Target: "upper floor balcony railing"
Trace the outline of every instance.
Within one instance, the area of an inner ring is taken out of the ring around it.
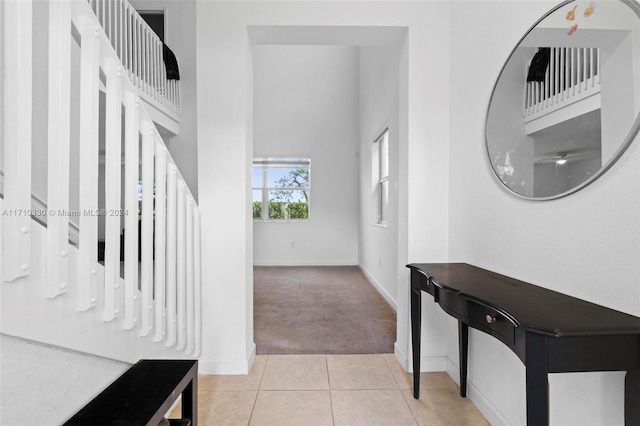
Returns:
[[[600,52],[598,48],[576,47],[551,47],[540,49],[527,72],[527,81],[525,86],[523,115],[527,134],[576,115],[582,110],[599,107],[600,81]],[[548,119],[549,115],[563,111],[559,118],[552,120]],[[579,108],[569,111],[569,107],[578,105],[584,102],[585,108]],[[542,118],[547,118],[541,123],[535,123]],[[589,102],[588,108],[584,100]],[[531,67],[537,67],[533,71]]]
[[[178,121],[180,114],[180,93],[179,76],[176,59],[171,51],[137,12],[126,0],[87,0],[102,26],[110,42],[121,62],[128,72],[131,80],[137,88],[141,97],[146,101]]]

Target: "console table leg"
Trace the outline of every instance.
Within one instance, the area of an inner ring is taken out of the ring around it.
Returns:
[[[182,410],[181,415],[183,419],[191,419],[191,426],[197,426],[197,382],[196,380],[192,380],[185,388],[182,394]]]
[[[460,320],[458,321],[459,341],[459,359],[460,367],[459,365],[460,373],[460,397],[466,397],[467,385],[467,377],[468,355],[468,324],[464,323]]]
[[[625,401],[624,405],[625,415],[625,425],[629,426],[634,425],[640,425],[640,404],[637,403],[640,401],[640,370],[635,370],[631,371],[628,371],[625,376]]]
[[[420,355],[421,333],[421,293],[419,289],[411,288],[411,317],[412,339],[413,376],[414,390],[413,394],[415,399],[419,399],[420,387]]]
[[[526,338],[525,358],[526,372],[527,426],[549,425],[549,399],[547,337],[543,335],[532,333],[527,333]]]

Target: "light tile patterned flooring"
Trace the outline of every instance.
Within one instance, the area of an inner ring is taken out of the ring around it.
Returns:
[[[445,373],[421,373],[421,399],[416,401],[412,395],[412,380],[410,374],[405,373],[393,354],[377,355],[257,355],[250,374],[238,376],[220,376],[200,375],[198,385],[198,420],[200,425],[271,425],[275,426],[342,425],[355,426],[368,425],[488,425],[487,421],[468,398],[460,398],[457,384]],[[179,417],[179,406],[172,412],[172,417]]]

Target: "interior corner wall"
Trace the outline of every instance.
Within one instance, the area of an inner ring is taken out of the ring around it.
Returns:
[[[178,136],[171,137],[167,146],[174,161],[196,201],[198,201],[198,164],[197,157],[198,153],[197,132],[197,92],[196,39],[196,21],[197,1],[165,0],[129,0],[135,9],[141,11],[165,11],[165,43],[174,53],[178,62],[180,75],[180,100],[181,112]]]
[[[484,119],[493,86],[504,61],[527,29],[558,2],[544,1],[452,1],[451,22],[451,86],[450,207],[450,257],[452,261],[462,261],[638,316],[640,312],[640,215],[640,142],[637,138],[620,160],[604,175],[586,188],[570,196],[552,201],[534,202],[518,198],[502,187],[492,172],[484,146]],[[497,340],[472,329],[469,345],[469,396],[493,424],[525,424],[525,368],[517,357]],[[549,374],[551,425],[575,424],[606,425],[623,424],[623,372]],[[451,344],[449,359],[457,360],[457,345]]]
[[[258,157],[293,158],[311,158],[310,201],[309,221],[292,222],[257,221],[253,224],[255,265],[357,265],[358,211],[358,48],[353,46],[285,45],[254,45],[253,49],[254,97],[254,154]]]
[[[359,121],[360,146],[359,144],[360,174],[359,250],[359,266],[396,310],[397,300],[398,228],[398,168],[400,123],[399,114],[399,80],[401,49],[405,46],[364,46],[360,48],[359,63],[359,100],[360,108]],[[389,187],[388,226],[384,227],[377,224],[378,201],[376,189],[378,185],[372,179],[377,166],[374,162],[374,140],[387,125],[389,134]]]

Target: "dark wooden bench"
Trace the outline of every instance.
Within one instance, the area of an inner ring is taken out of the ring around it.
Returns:
[[[189,426],[197,426],[197,360],[140,360],[64,424],[70,426],[80,425],[93,426],[135,426],[158,425],[177,398],[182,394],[182,419],[170,421],[172,425]]]

